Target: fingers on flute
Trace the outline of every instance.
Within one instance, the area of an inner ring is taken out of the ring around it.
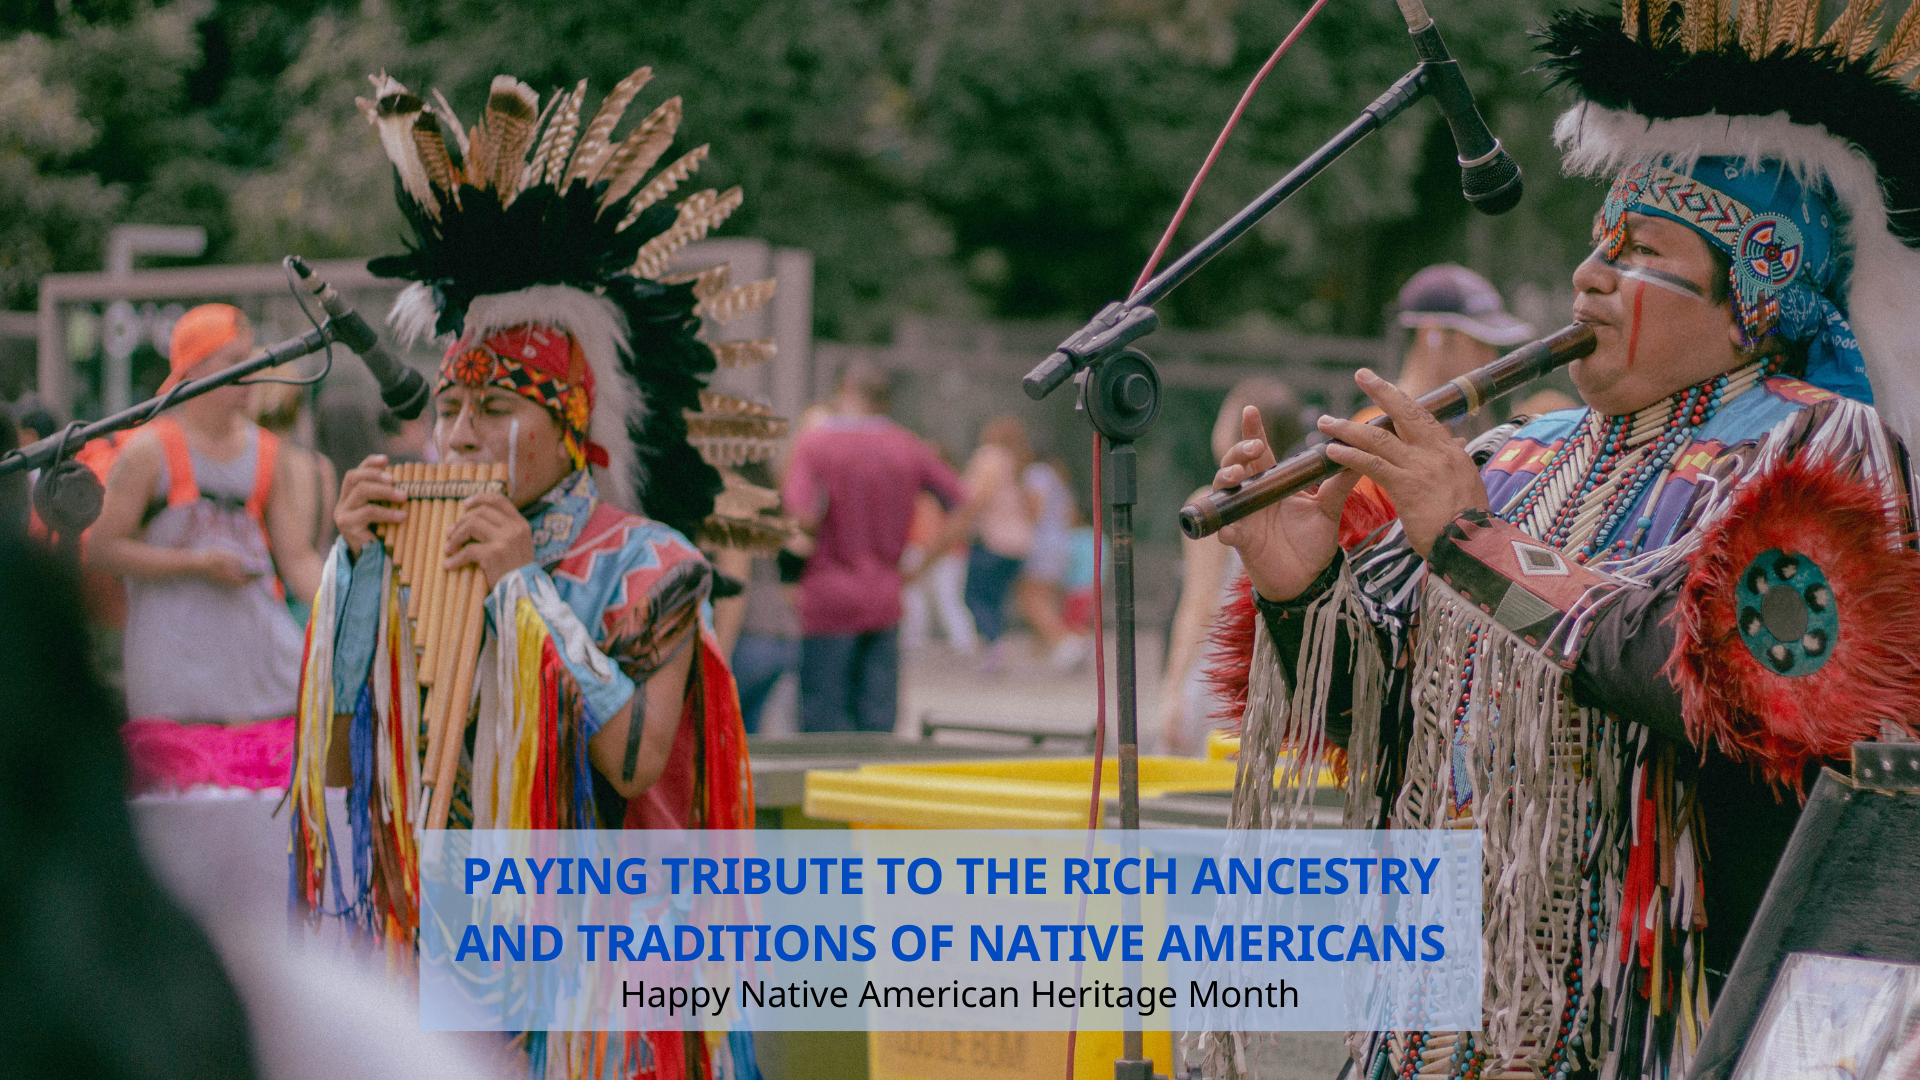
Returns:
[[[1316,499],[1322,507],[1333,508],[1342,507],[1346,499],[1365,474],[1348,469],[1333,475],[1319,485],[1316,495]]]
[[[1243,463],[1226,464],[1216,472],[1213,485],[1216,490],[1228,489],[1238,486],[1264,470],[1264,465]]]
[[[382,470],[358,468],[348,472],[341,483],[343,497],[349,496],[368,502],[403,503],[406,499],[406,493],[393,482],[394,478],[391,473]]]
[[[1384,486],[1390,486],[1390,478],[1400,471],[1388,461],[1379,456],[1343,442],[1328,444],[1327,455],[1330,460],[1358,474],[1370,477]]]
[[[1360,423],[1324,414],[1318,421],[1318,428],[1336,443],[1366,451],[1383,460],[1397,464],[1402,461],[1405,451],[1405,443],[1394,433],[1373,425]],[[1343,459],[1333,459],[1344,463]]]
[[[1450,436],[1449,431],[1412,397],[1387,380],[1367,368],[1361,368],[1355,375],[1356,384],[1393,420],[1400,438],[1407,442],[1426,442],[1436,437],[1445,438]]]
[[[1258,408],[1251,405],[1243,407],[1241,418],[1241,431],[1244,439],[1265,442],[1266,438],[1263,425]]]
[[[1221,460],[1222,467],[1245,466],[1257,471],[1270,467],[1274,462],[1271,449],[1262,439],[1253,438],[1234,443]]]
[[[476,543],[464,545],[451,552],[443,561],[444,568],[450,571],[470,564],[478,566],[484,545]]]
[[[470,544],[488,542],[499,537],[512,526],[513,520],[496,506],[483,504],[466,508],[448,531],[444,553],[451,555]]]

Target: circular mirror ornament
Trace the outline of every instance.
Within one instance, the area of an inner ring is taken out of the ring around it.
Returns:
[[[1839,620],[1835,595],[1824,571],[1810,559],[1798,553],[1769,549],[1752,560],[1741,574],[1736,590],[1738,630],[1749,652],[1772,672],[1792,679],[1818,672],[1830,657],[1838,638]]]

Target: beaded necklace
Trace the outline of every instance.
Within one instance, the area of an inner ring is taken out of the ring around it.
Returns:
[[[1583,564],[1603,553],[1608,561],[1637,554],[1653,523],[1650,515],[1679,454],[1694,441],[1696,432],[1725,405],[1775,373],[1777,362],[1770,356],[1731,373],[1722,374],[1691,387],[1658,404],[1628,415],[1604,416],[1590,411],[1579,433],[1567,438],[1500,516]],[[1607,541],[1646,495],[1646,511],[1634,521],[1632,530],[1609,545]]]

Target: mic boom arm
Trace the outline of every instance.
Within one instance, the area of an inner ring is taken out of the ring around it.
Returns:
[[[1087,365],[1118,352],[1159,325],[1151,307],[1364,138],[1422,99],[1432,90],[1431,66],[1423,62],[1382,93],[1350,124],[1205,239],[1172,262],[1124,302],[1111,303],[1023,378],[1023,389],[1032,400],[1041,400]]]
[[[1353,122],[1194,247],[1169,264],[1127,300],[1110,304],[1023,377],[1023,388],[1029,399],[1041,400],[1086,366],[1117,353],[1158,326],[1154,305],[1360,141],[1429,94],[1435,97],[1454,135],[1465,197],[1480,213],[1501,214],[1516,205],[1522,193],[1520,169],[1480,118],[1469,86],[1420,0],[1398,0],[1421,62],[1377,98]]]
[[[149,399],[120,412],[85,425],[70,425],[61,431],[0,457],[0,477],[18,471],[44,468],[68,449],[76,450],[92,439],[146,423],[165,408],[235,382],[265,369],[277,366],[324,349],[333,338],[324,327],[269,346],[247,359],[212,375],[179,383],[166,394]]]
[[[29,445],[0,456],[0,475],[44,468],[94,439],[148,422],[166,408],[270,368],[325,349],[331,343],[340,343],[360,355],[381,385],[383,399],[391,410],[406,420],[418,415],[429,395],[421,374],[391,358],[380,348],[376,332],[297,256],[289,256],[287,261],[325,307],[329,317],[321,327],[264,348],[247,359],[210,376],[179,383],[166,394],[142,402],[120,412],[83,425],[73,425]]]

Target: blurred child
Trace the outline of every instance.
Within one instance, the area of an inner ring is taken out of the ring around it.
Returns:
[[[938,619],[949,646],[960,655],[971,655],[979,649],[978,635],[964,599],[967,553],[964,543],[953,544],[944,552],[934,553],[929,550],[945,526],[947,515],[933,496],[923,492],[916,498],[915,515],[909,531],[908,548],[903,552],[902,569],[908,580],[903,590],[902,646],[911,652],[924,649],[930,639],[933,620]],[[933,565],[920,572],[931,557]]]
[[[1024,470],[1021,480],[1036,508],[1032,545],[1015,587],[1017,607],[1035,633],[1035,651],[1056,670],[1069,671],[1078,667],[1090,654],[1091,640],[1068,629],[1062,618],[1063,580],[1071,560],[1071,530],[1078,506],[1064,467],[1056,461],[1035,461]]]

